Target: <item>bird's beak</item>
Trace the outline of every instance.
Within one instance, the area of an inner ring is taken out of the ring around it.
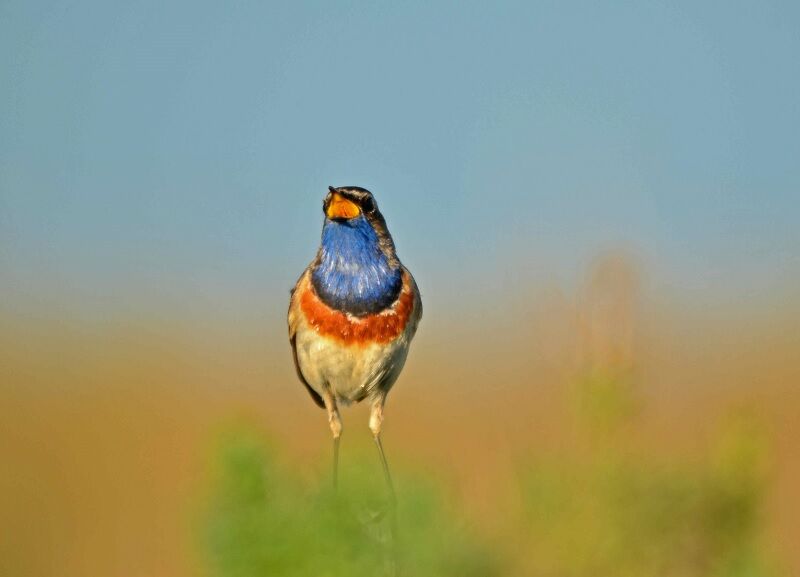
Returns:
[[[338,193],[333,192],[327,208],[326,214],[329,219],[351,219],[357,217],[361,212],[359,207],[353,202],[347,199]]]

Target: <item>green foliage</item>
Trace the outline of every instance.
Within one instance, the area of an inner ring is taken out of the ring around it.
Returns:
[[[761,507],[766,485],[764,468],[766,443],[757,423],[745,415],[734,416],[724,429],[709,458],[699,461],[663,463],[650,453],[634,450],[629,442],[635,406],[631,375],[594,372],[576,381],[580,435],[575,446],[561,451],[557,457],[533,459],[521,466],[522,509],[519,522],[520,547],[530,552],[521,562],[520,574],[572,577],[611,575],[618,577],[766,577],[775,575],[760,546]]]
[[[753,577],[770,575],[757,546],[758,511],[761,487],[733,484],[717,469],[693,468],[687,465],[665,468],[644,461],[605,454],[587,461],[563,462],[543,462],[529,469],[524,476],[524,509],[522,521],[530,554],[526,567],[530,574],[574,576],[610,575],[635,577],[669,575],[686,577],[715,576],[744,576]],[[735,474],[750,478],[750,471],[739,471]]]
[[[329,475],[321,474],[316,485],[308,485],[279,460],[260,436],[249,432],[232,433],[221,445],[204,532],[212,577],[393,575],[396,567],[405,576],[468,577],[503,575],[554,577],[775,577],[777,573],[761,547],[762,504],[767,486],[765,471],[766,442],[757,422],[746,416],[733,416],[703,460],[663,460],[629,442],[635,432],[635,406],[630,376],[618,380],[614,375],[595,373],[577,382],[579,437],[553,456],[528,459],[520,468],[518,493],[510,486],[497,487],[495,509],[502,513],[503,522],[493,525],[492,534],[467,531],[459,511],[444,504],[453,500],[432,480],[400,474],[396,537],[377,454],[343,460],[340,492],[331,491]]]
[[[576,414],[583,422],[591,427],[595,434],[611,431],[636,414],[638,407],[636,396],[633,376],[629,370],[616,370],[597,368],[587,371],[574,381],[572,394],[573,406]]]
[[[401,477],[402,498],[397,511],[397,529],[393,531],[392,513],[377,458],[371,463],[348,464],[348,474],[342,480],[339,491],[304,486],[300,479],[279,463],[274,454],[256,434],[238,433],[229,436],[221,447],[205,535],[212,575],[221,577],[308,576],[391,575],[398,566],[402,575],[478,577],[498,575],[496,560],[455,520],[454,512],[445,509],[443,496],[433,483],[407,477]],[[326,476],[321,482],[331,482]]]

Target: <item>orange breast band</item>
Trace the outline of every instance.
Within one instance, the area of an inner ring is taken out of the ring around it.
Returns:
[[[388,310],[358,318],[333,309],[320,300],[307,280],[302,285],[299,290],[300,308],[308,323],[321,335],[336,339],[346,344],[365,346],[374,343],[387,343],[398,337],[404,330],[413,310],[414,304],[414,297],[410,289],[408,280],[404,273],[403,288],[397,301]]]

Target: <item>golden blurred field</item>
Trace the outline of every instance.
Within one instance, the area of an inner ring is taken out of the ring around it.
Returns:
[[[767,440],[764,548],[788,574],[800,573],[800,387],[800,309],[788,297],[781,302],[691,308],[659,297],[625,258],[612,256],[598,262],[577,291],[531,286],[500,306],[450,318],[437,312],[437,302],[426,302],[426,314],[404,373],[389,399],[384,441],[394,467],[426,468],[465,502],[465,516],[491,533],[510,512],[498,509],[498,502],[514,507],[515,495],[497,498],[523,455],[553,456],[565,451],[592,450],[575,440],[580,435],[575,385],[581,374],[597,370],[623,375],[631,382],[631,417],[612,440],[629,453],[688,463],[702,461],[722,425],[731,414],[747,413],[761,425]],[[325,478],[329,473],[330,441],[324,414],[312,403],[294,375],[283,318],[255,314],[250,323],[171,318],[170,313],[89,320],[47,311],[35,318],[5,309],[0,320],[0,454],[5,471],[0,478],[0,573],[22,577],[42,575],[144,577],[198,575],[206,572],[196,533],[215,438],[230,422],[253,422],[269,433],[301,479]],[[342,465],[370,444],[364,409],[360,406],[345,411]]]

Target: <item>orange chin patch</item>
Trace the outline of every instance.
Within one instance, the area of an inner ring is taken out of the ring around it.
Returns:
[[[357,217],[361,212],[359,207],[353,202],[345,198],[341,195],[337,193],[334,193],[328,206],[326,213],[328,218],[333,219],[349,219]]]
[[[336,339],[346,344],[365,346],[374,343],[387,343],[398,337],[405,328],[414,306],[414,297],[404,282],[404,287],[399,298],[391,308],[383,313],[368,315],[364,317],[353,317],[329,307],[319,299],[308,283],[300,295],[300,308],[308,323],[321,335]]]

